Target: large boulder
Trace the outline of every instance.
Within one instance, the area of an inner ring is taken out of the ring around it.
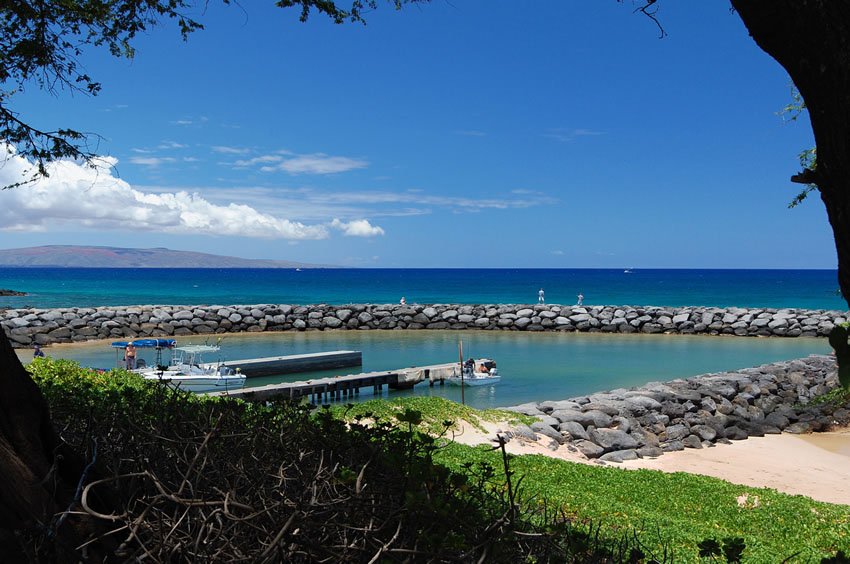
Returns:
[[[602,448],[607,452],[637,448],[639,446],[638,441],[628,434],[618,429],[594,429],[589,432],[590,440]]]

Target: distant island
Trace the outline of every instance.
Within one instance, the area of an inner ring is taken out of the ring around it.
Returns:
[[[17,291],[8,289],[0,289],[0,296],[24,296],[29,295],[25,292]]]
[[[45,246],[0,250],[0,267],[49,267],[72,268],[267,268],[271,269],[288,268],[337,268],[331,265],[321,265],[279,260],[257,259],[248,259],[187,251],[180,251],[163,248],[140,249],[99,246],[49,245]]]

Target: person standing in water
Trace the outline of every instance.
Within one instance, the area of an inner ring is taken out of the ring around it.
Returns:
[[[538,293],[538,303],[542,304],[545,303],[544,290],[541,288]]]
[[[584,297],[582,293],[580,292],[577,296],[577,305],[579,306],[583,305],[583,301]]]

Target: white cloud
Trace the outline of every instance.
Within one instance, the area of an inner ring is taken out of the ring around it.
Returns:
[[[240,167],[248,167],[253,166],[257,164],[270,163],[276,163],[282,161],[283,157],[279,155],[266,155],[262,156],[256,157],[250,159],[246,159],[240,160],[235,161],[234,165]]]
[[[161,165],[165,163],[170,163],[175,162],[175,159],[171,157],[131,157],[129,160],[130,163],[145,166],[156,167]]]
[[[449,208],[460,213],[472,211],[479,211],[487,209],[520,209],[542,205],[554,204],[558,200],[538,192],[528,191],[517,193],[521,197],[509,198],[479,198],[456,196],[428,195],[423,193],[409,192],[405,193],[378,191],[365,191],[363,192],[338,192],[321,195],[317,194],[311,196],[312,201],[341,205],[413,204],[419,206],[432,206]]]
[[[69,228],[86,228],[100,231],[111,230],[147,231],[176,234],[236,236],[278,239],[324,239],[330,235],[325,225],[309,225],[264,213],[248,205],[237,203],[215,204],[198,194],[182,190],[156,193],[140,191],[113,175],[112,167],[118,162],[108,157],[95,168],[70,161],[57,161],[48,166],[49,176],[27,186],[0,192],[0,230],[27,232]],[[7,185],[30,177],[34,171],[31,163],[13,153],[0,163],[0,185]]]
[[[184,119],[180,119],[182,120],[176,120],[171,122],[172,124],[177,125],[183,125],[183,126],[187,125],[191,125],[193,122],[190,120]]]
[[[340,230],[345,236],[366,237],[372,237],[386,234],[381,227],[371,225],[368,220],[363,219],[347,222],[343,222],[338,219],[334,219],[330,224],[332,228]]]
[[[331,174],[368,167],[368,162],[363,160],[344,157],[333,157],[319,153],[311,155],[303,155],[283,161],[278,167],[292,174]]]
[[[159,146],[158,144],[157,149],[163,150],[168,149],[179,149],[186,148],[187,145],[182,144],[172,141],[163,141]]]
[[[240,155],[249,153],[251,149],[244,148],[224,146],[212,146],[211,148],[213,152],[223,154],[227,154]]]
[[[286,172],[290,174],[334,174],[368,167],[369,163],[365,160],[348,157],[336,157],[322,153],[315,153],[308,155],[296,155],[287,151],[278,151],[278,153],[239,160],[232,164],[238,167],[251,167],[257,165],[266,165],[259,168],[263,172]]]
[[[459,130],[454,132],[456,135],[476,137],[483,137],[487,135],[486,133],[481,131],[475,130]]]

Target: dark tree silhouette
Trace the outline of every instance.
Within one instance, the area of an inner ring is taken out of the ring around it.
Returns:
[[[850,40],[850,3],[826,0],[731,0],[732,4],[757,44],[786,69],[805,102],[809,114],[817,148],[817,166],[815,170],[806,169],[792,178],[796,182],[816,185],[825,206],[833,231],[837,254],[839,285],[845,300],[850,300]]]

